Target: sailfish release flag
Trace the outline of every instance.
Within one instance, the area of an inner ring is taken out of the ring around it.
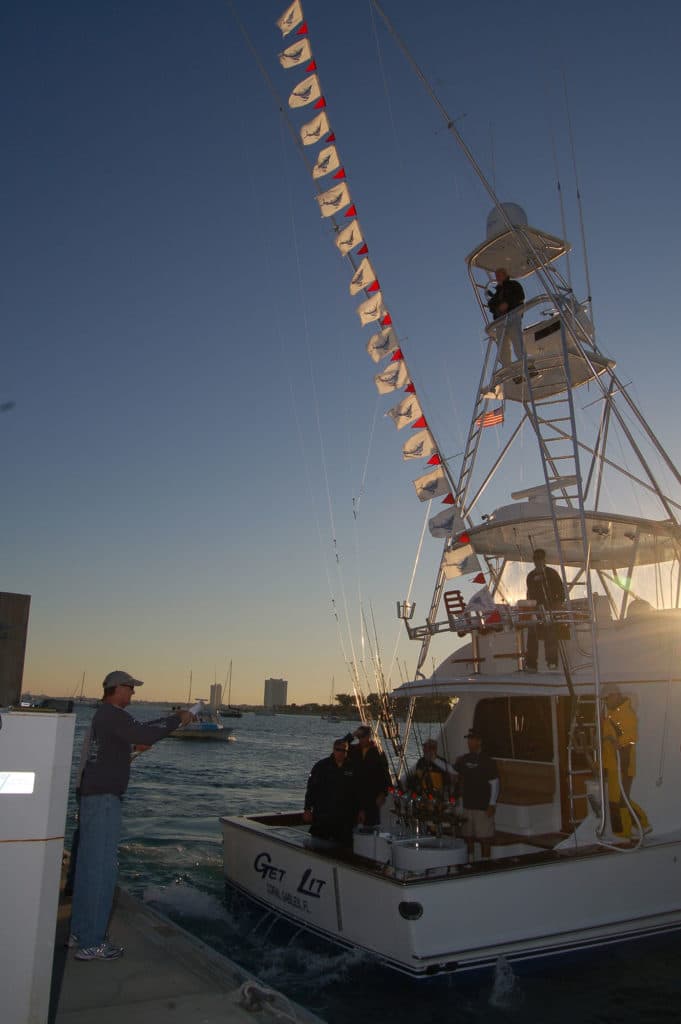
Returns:
[[[310,121],[303,125],[300,131],[300,137],[303,145],[312,145],[318,143],[322,137],[328,134],[330,130],[329,119],[324,111]]]
[[[422,416],[422,409],[415,395],[409,395],[395,406],[388,410],[385,415],[391,418],[398,430],[413,422]]]
[[[403,459],[407,460],[421,458],[426,458],[434,454],[437,449],[433,438],[429,430],[425,429],[413,435],[407,440],[403,446]]]
[[[308,38],[304,38],[292,44],[279,54],[279,59],[280,63],[283,68],[289,68],[297,66],[312,59],[311,45]]]
[[[296,108],[305,106],[321,97],[321,88],[317,74],[312,74],[297,85],[290,94],[288,102],[290,108]]]
[[[385,370],[374,377],[375,383],[379,394],[387,394],[395,390],[403,388],[408,380],[408,373],[404,361],[400,360],[399,362],[390,364]]]
[[[299,0],[294,0],[294,3],[291,4],[277,21],[276,23],[281,31],[283,36],[287,35],[303,21],[302,5]]]
[[[350,294],[354,295],[365,289],[374,282],[376,281],[376,274],[372,265],[368,257],[365,257],[359,265],[350,283]]]
[[[393,327],[388,327],[371,336],[367,344],[367,351],[373,362],[377,363],[396,350],[399,346],[397,335]]]
[[[357,313],[363,326],[377,320],[383,319],[387,315],[387,310],[383,303],[382,295],[380,291],[373,296],[366,300],[357,307]]]
[[[340,165],[340,161],[337,150],[336,145],[330,145],[320,150],[312,170],[312,175],[313,179],[318,179],[338,169]]]
[[[335,243],[340,252],[345,255],[364,241],[358,220],[354,219],[349,225],[338,233],[335,239]],[[325,152],[325,149],[320,152]]]
[[[423,502],[447,493],[449,490],[449,483],[443,470],[438,468],[420,477],[413,481],[418,499]]]
[[[332,216],[348,206],[351,201],[347,184],[345,182],[335,186],[316,196],[318,202],[321,214],[324,218]]]

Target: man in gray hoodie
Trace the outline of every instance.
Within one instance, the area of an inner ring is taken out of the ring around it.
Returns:
[[[137,687],[144,684],[125,671],[115,670],[104,677],[102,702],[94,715],[83,745],[79,792],[79,838],[73,898],[72,933],[78,947],[75,957],[79,960],[112,960],[122,956],[123,948],[107,942],[106,934],[116,885],[118,864],[117,857],[121,830],[122,800],[128,785],[133,746],[145,748],[168,736],[172,731],[192,720],[193,716],[189,710],[180,710],[165,718],[146,723],[139,722],[125,711]]]

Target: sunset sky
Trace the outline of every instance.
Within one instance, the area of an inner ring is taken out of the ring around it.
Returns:
[[[145,698],[184,698],[191,670],[197,697],[233,663],[232,702],[260,703],[266,676],[289,679],[289,701],[325,700],[350,688],[346,659],[359,658],[369,671],[371,652],[360,640],[361,609],[387,669],[400,636],[394,605],[407,591],[426,511],[410,483],[422,469],[401,459],[402,436],[384,415],[394,400],[376,394],[366,340],[347,286],[351,275],[314,200],[315,187],[277,108],[305,73],[280,68],[276,55],[286,44],[275,24],[285,3],[208,0],[6,0],[0,13],[4,118],[2,282],[4,287],[0,398],[3,462],[1,589],[33,595],[23,689],[61,695],[75,692],[85,671],[87,693],[98,694],[105,673],[120,667],[146,680]],[[679,291],[679,8],[669,3],[555,5],[385,1],[385,7],[502,198],[523,204],[531,224],[562,234],[556,187],[557,160],[573,246],[575,291],[585,294],[565,94],[569,97],[599,340],[678,463]],[[463,259],[484,237],[489,203],[423,89],[367,1],[305,0],[304,9],[328,112],[370,253],[427,415],[449,458],[461,451],[480,374],[482,327]],[[441,543],[426,536],[413,595],[422,614],[428,606]],[[402,638],[393,682],[413,669],[417,648]],[[232,14],[237,11],[279,98],[274,97]],[[315,113],[309,107],[288,116],[295,129]]]

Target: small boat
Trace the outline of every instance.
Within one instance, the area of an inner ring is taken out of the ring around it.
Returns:
[[[222,722],[217,708],[200,701],[192,709],[196,715],[196,720],[169,733],[170,738],[195,741],[233,741],[234,737],[230,728],[225,726]],[[186,707],[191,707],[191,699],[193,674],[190,670],[188,695]],[[172,711],[180,710],[181,705],[173,705]]]
[[[197,714],[197,720],[170,733],[170,738],[195,741],[234,741],[235,737],[229,727],[224,725],[217,710],[207,706]]]

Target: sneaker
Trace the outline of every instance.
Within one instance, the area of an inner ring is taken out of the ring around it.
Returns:
[[[79,942],[78,937],[71,933],[66,940],[65,945],[68,948],[76,948],[79,946]]]
[[[95,947],[87,947],[78,949],[75,955],[75,959],[83,961],[102,960],[112,960],[117,959],[124,954],[124,947],[113,945],[107,942],[104,942]]]

